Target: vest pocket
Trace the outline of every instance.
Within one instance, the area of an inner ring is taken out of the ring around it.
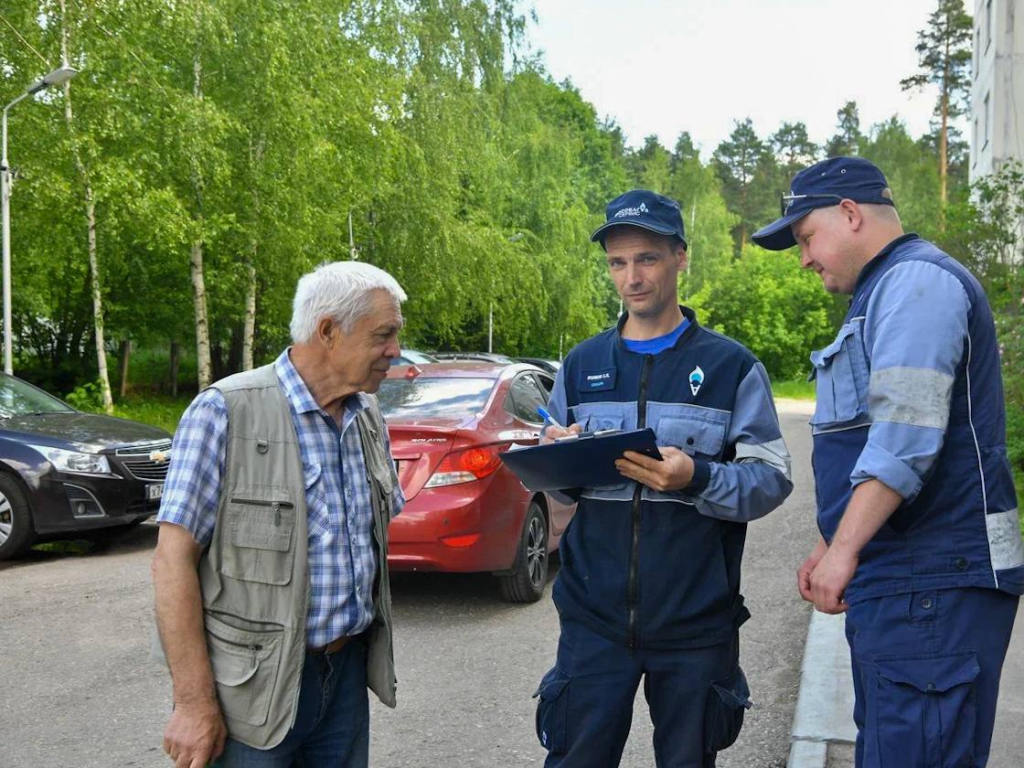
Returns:
[[[862,320],[858,319],[843,325],[833,343],[821,350],[812,352],[810,359],[815,368],[813,374],[816,379],[816,410],[809,423],[814,427],[824,428],[852,422],[867,414],[867,403],[869,372],[862,336]]]
[[[291,500],[278,490],[273,497],[259,498],[271,494],[240,491],[231,496],[225,510],[226,534],[229,546],[224,547],[221,572],[225,575],[242,580],[275,585],[285,585],[291,582],[294,559],[293,539],[296,520],[296,510]]]
[[[252,630],[236,628],[207,612],[205,619],[207,646],[219,701],[225,717],[258,726],[266,723],[280,665],[283,630]]]

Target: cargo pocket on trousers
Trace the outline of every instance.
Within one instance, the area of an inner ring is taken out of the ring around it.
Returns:
[[[749,698],[749,687],[742,669],[738,666],[731,674],[720,680],[712,682],[706,702],[704,720],[704,752],[714,753],[727,748],[735,742],[742,728],[745,713],[752,705]]]
[[[258,726],[266,723],[272,698],[276,685],[281,656],[282,629],[256,631],[238,628],[207,613],[204,618],[209,658],[216,685],[218,699],[225,717]]]
[[[865,736],[865,749],[870,750],[874,740],[881,767],[892,768],[914,765],[968,766],[973,764],[976,723],[976,698],[975,681],[980,671],[974,652],[952,655],[876,660],[877,673],[873,717],[869,716],[868,732]]]
[[[552,668],[544,677],[533,697],[538,699],[536,714],[536,732],[540,744],[552,754],[562,754],[566,750],[568,735],[568,707],[570,679],[566,677],[556,668]]]

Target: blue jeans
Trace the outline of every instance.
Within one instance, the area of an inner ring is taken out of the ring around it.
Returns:
[[[915,768],[927,766],[955,766],[959,768],[981,768],[987,764],[996,710],[1000,676],[1018,605],[1018,597],[993,589],[969,588],[921,591],[866,600],[849,605],[845,629],[851,649],[855,694],[854,720],[857,726],[856,768]]]
[[[213,764],[219,768],[317,768],[329,766],[333,768],[367,768],[369,747],[369,710],[366,673],[367,648],[365,639],[357,636],[337,654],[306,654],[295,724],[280,744],[268,750],[255,749],[229,738],[222,756]]]

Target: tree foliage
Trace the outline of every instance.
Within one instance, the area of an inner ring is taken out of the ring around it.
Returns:
[[[97,262],[107,349],[112,356],[128,340],[145,349],[197,347],[197,273],[202,279],[213,377],[266,361],[288,343],[288,322],[296,277],[323,261],[359,258],[391,271],[408,292],[404,344],[427,349],[485,349],[492,307],[496,352],[554,356],[615,321],[619,306],[598,247],[588,241],[609,200],[630,188],[651,188],[680,201],[688,236],[689,264],[680,292],[708,324],[748,344],[775,377],[803,375],[808,350],[826,341],[844,310],[792,256],[765,253],[749,244],[750,233],[774,218],[793,173],[824,155],[861,154],[884,168],[907,227],[936,238],[1009,296],[1019,289],[1009,267],[1020,237],[1006,235],[1005,223],[1020,220],[1021,179],[1007,176],[968,195],[962,146],[950,132],[948,231],[940,232],[939,131],[914,139],[897,117],[863,128],[855,101],[839,105],[835,136],[818,146],[801,122],[786,122],[763,135],[745,118],[718,147],[698,149],[683,124],[672,144],[650,135],[633,148],[615,122],[598,114],[570,82],[556,82],[526,49],[527,24],[512,0],[245,0],[134,0],[80,0],[72,4],[70,63],[82,72],[74,81],[74,132],[69,131],[62,92],[44,92],[11,112],[10,156],[19,174],[12,202],[16,370],[60,393],[96,379],[90,275],[81,158],[95,202]],[[0,100],[6,103],[60,61],[60,0],[10,0],[0,25]],[[202,379],[193,354],[183,369]]]

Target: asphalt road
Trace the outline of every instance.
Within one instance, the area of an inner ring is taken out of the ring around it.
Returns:
[[[0,768],[75,768],[171,765],[160,749],[162,730],[171,705],[167,673],[148,657],[153,623],[149,562],[156,535],[155,526],[146,525],[116,544],[80,555],[35,551],[27,560],[0,565]],[[533,690],[554,659],[558,619],[549,598],[529,607],[503,604],[489,576],[400,575],[394,579],[399,707],[393,711],[375,704],[372,709],[371,765],[392,768],[439,768],[453,765],[486,768],[542,764],[545,753],[535,739]],[[780,415],[794,461],[796,489],[785,506],[749,527],[742,588],[753,616],[741,631],[741,661],[750,682],[755,704],[737,744],[718,758],[723,768],[784,768],[809,611],[796,595],[793,572],[815,541],[805,404],[783,405]],[[650,724],[642,692],[637,698],[632,733],[621,765],[636,768],[654,766]]]

